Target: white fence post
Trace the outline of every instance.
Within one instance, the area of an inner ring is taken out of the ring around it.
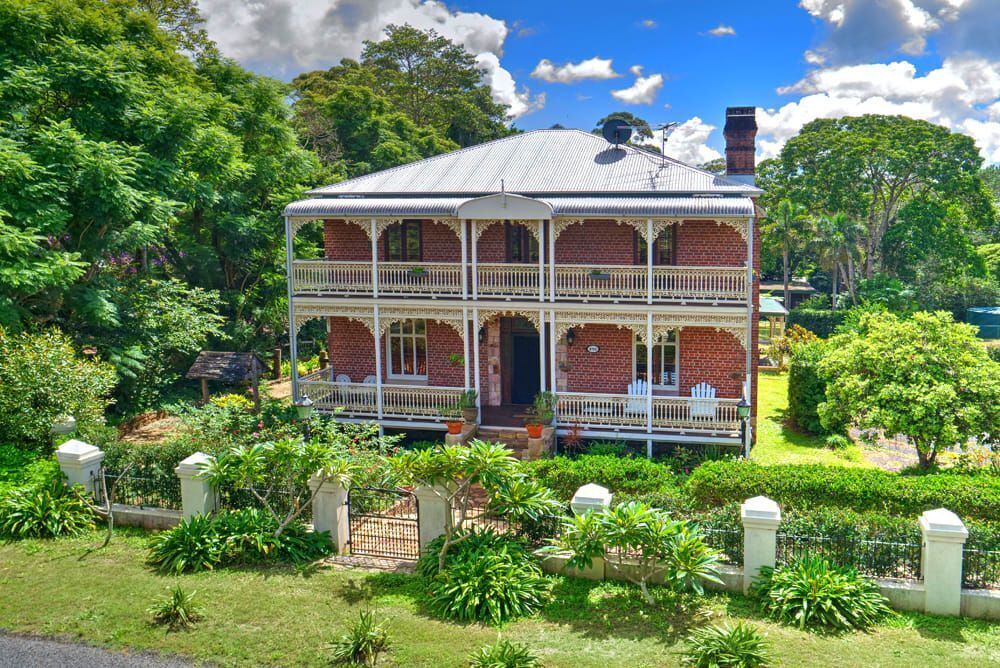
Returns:
[[[183,518],[186,520],[198,515],[206,515],[215,511],[218,504],[217,494],[206,479],[200,475],[205,465],[211,463],[213,459],[210,455],[200,452],[196,452],[180,462],[174,470],[180,481]]]
[[[326,480],[318,473],[312,476],[308,482],[311,492],[315,493],[312,509],[314,531],[320,532],[325,531],[329,532],[337,554],[342,554],[346,552],[349,539],[349,523],[348,490],[339,480]]]
[[[776,502],[764,496],[759,496],[746,500],[741,506],[741,519],[744,529],[743,593],[749,591],[752,582],[759,574],[761,568],[765,566],[774,567],[776,563],[776,536],[781,518],[780,510]]]
[[[925,590],[925,612],[933,614],[956,616],[960,614],[963,556],[963,548],[968,535],[968,531],[958,516],[947,509],[940,508],[924,512],[920,517],[919,522],[922,533],[922,554],[921,567]]]
[[[414,492],[418,505],[419,548],[421,552],[425,551],[428,544],[445,533],[447,515],[450,511],[450,505],[447,500],[448,491],[442,487],[417,486]]]
[[[89,493],[95,494],[97,490],[96,485],[100,482],[96,480],[100,473],[105,453],[97,447],[75,439],[71,439],[60,445],[55,452],[61,470],[67,480],[68,485],[83,485]]]

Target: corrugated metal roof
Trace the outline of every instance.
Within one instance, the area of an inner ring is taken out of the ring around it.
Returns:
[[[310,191],[310,195],[371,194],[483,195],[502,191],[530,195],[554,194],[653,193],[671,194],[719,193],[755,195],[761,193],[759,189],[692,167],[673,159],[629,146],[613,147],[601,137],[578,130],[538,130],[522,133],[360,177]]]
[[[750,197],[651,197],[626,196],[622,197],[538,197],[551,207],[554,215],[561,216],[615,217],[624,216],[679,216],[696,218],[749,217],[754,215],[754,203]],[[394,216],[402,217],[441,216],[454,216],[459,206],[472,198],[464,197],[441,198],[397,197],[368,198],[354,197],[328,197],[303,200],[291,203],[285,208],[285,215],[292,217],[371,217]]]

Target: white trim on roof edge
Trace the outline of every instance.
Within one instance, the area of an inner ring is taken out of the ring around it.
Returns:
[[[553,214],[551,205],[543,201],[519,195],[507,193],[498,193],[488,196],[471,199],[459,205],[456,209],[456,217],[460,219],[498,220],[546,220],[551,219]]]

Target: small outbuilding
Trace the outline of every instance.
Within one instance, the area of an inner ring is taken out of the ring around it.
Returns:
[[[256,410],[260,409],[259,379],[266,367],[263,361],[256,353],[244,352],[202,351],[198,356],[186,374],[186,378],[201,380],[202,400],[206,403],[209,399],[208,381],[212,380],[231,385],[250,384]]]
[[[774,298],[761,296],[759,300],[760,313],[760,317],[766,319],[769,324],[769,331],[768,338],[772,340],[775,336],[775,325],[777,325],[777,336],[783,336],[785,327],[785,319],[788,314],[788,310],[783,306],[781,302]]]

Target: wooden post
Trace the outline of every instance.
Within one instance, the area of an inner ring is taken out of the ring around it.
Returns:
[[[318,355],[319,369],[324,370],[328,367],[328,360],[327,351],[320,349]]]
[[[272,365],[273,375],[275,380],[282,380],[282,375],[281,365],[282,359],[282,351],[280,346],[273,347],[272,356]]]
[[[203,404],[207,404],[209,400],[209,396],[208,381],[206,378],[201,378],[202,402]]]
[[[259,414],[261,406],[259,387],[259,375],[255,369],[252,373],[251,382],[251,389],[254,405],[254,412]]]

